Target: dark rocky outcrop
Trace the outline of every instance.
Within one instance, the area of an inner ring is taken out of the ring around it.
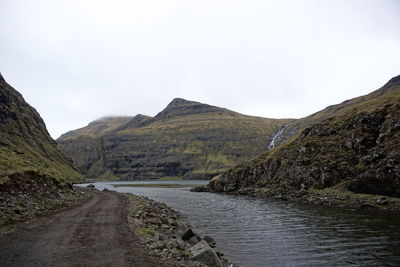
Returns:
[[[22,95],[9,85],[0,74],[0,201],[0,225],[15,219],[21,219],[46,210],[53,206],[60,206],[64,200],[72,198],[73,193],[70,181],[83,178],[72,167],[72,160],[65,153],[58,149],[56,142],[51,138],[42,119],[36,110],[26,103]],[[48,199],[48,203],[42,203]]]
[[[212,180],[209,185],[209,189],[221,192],[247,193],[256,191],[263,195],[281,198],[306,198],[306,195],[316,193],[349,194],[348,198],[353,193],[379,195],[384,195],[390,197],[400,197],[400,91],[399,76],[380,89],[366,96],[351,100],[354,103],[328,118],[312,125],[299,132],[289,141],[253,160],[237,166]]]
[[[182,177],[190,179],[208,179],[247,159],[255,156],[263,152],[267,149],[272,133],[291,120],[276,120],[247,116],[222,108],[177,98],[173,100],[167,107],[153,118],[142,115],[131,117],[106,118],[90,123],[87,127],[66,133],[57,140],[61,148],[73,158],[75,167],[84,175],[95,178],[118,178],[123,180],[154,179],[165,177]]]

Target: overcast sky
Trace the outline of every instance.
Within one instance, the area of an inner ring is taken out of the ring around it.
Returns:
[[[55,138],[67,131],[85,126],[92,120],[109,115],[135,115],[139,113],[153,116],[163,109],[173,98],[179,97],[223,107],[246,114],[275,118],[306,116],[325,107],[378,89],[390,78],[400,74],[400,1],[396,0],[328,0],[302,1],[232,0],[125,0],[94,1],[76,0],[0,0],[0,71],[8,82],[23,94],[26,100],[37,109],[46,122],[50,134]]]

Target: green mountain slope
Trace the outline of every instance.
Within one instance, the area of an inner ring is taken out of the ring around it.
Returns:
[[[0,200],[0,226],[5,223],[17,219],[25,218],[34,214],[41,213],[62,204],[68,199],[74,198],[71,188],[70,181],[83,178],[72,168],[72,160],[58,148],[56,142],[49,136],[44,123],[37,111],[25,102],[21,94],[8,85],[0,73]]]
[[[315,124],[334,116],[337,116],[363,103],[381,96],[396,90],[397,76],[389,81],[386,85],[381,88],[366,95],[357,97],[343,102],[339,104],[329,106],[326,108],[311,115],[291,122],[285,125],[278,131],[279,133],[275,141],[275,147],[276,147],[290,140],[307,127],[309,127]]]
[[[40,173],[61,181],[66,180],[80,179],[81,177],[78,173],[71,168],[72,161],[65,153],[58,149],[56,142],[50,136],[47,131],[44,123],[37,111],[29,105],[17,91],[7,84],[3,77],[0,74],[0,182],[6,182],[10,178],[29,171]]]
[[[380,89],[368,95],[353,99],[338,105],[333,106],[301,120],[312,125],[296,133],[285,143],[252,160],[234,167],[220,176],[213,179],[209,185],[211,189],[222,192],[235,192],[256,191],[268,196],[280,196],[302,198],[313,192],[321,192],[337,194],[345,192],[363,194],[375,194],[393,197],[400,197],[400,76],[392,79]],[[300,120],[293,123],[301,123]]]
[[[57,140],[61,148],[73,157],[75,167],[82,173],[90,177],[117,177],[124,180],[141,179],[155,179],[165,177],[178,177],[207,179],[228,169],[238,163],[264,152],[267,148],[272,134],[290,120],[277,120],[243,115],[226,109],[182,99],[174,99],[164,110],[152,118],[141,115],[129,118],[109,118],[96,121],[83,128],[64,134]]]

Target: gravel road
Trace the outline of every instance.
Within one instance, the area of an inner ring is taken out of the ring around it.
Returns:
[[[58,213],[51,216],[45,217],[19,225],[16,231],[0,237],[0,265],[9,267],[14,266],[134,266],[146,267],[165,266],[159,259],[153,257],[149,251],[142,248],[133,234],[129,231],[126,223],[127,217],[127,197],[121,194],[106,192],[91,192],[92,196],[87,200],[78,206]]]

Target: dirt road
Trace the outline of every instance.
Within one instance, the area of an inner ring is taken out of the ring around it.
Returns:
[[[152,267],[164,266],[151,256],[148,251],[141,247],[126,225],[127,212],[126,205],[128,200],[125,195],[105,192],[93,192],[91,197],[79,206],[23,225],[16,231],[8,235],[0,236],[0,265],[9,267],[14,266],[131,266]]]

